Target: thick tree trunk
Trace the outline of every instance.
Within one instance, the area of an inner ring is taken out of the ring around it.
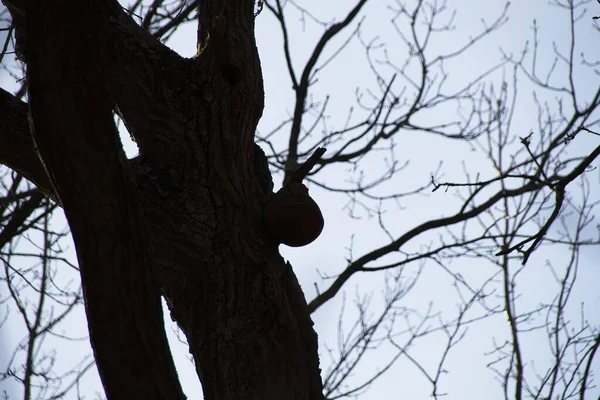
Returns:
[[[253,34],[253,3],[247,0],[200,1],[202,53],[193,60],[183,60],[136,26],[115,1],[65,0],[30,6],[12,0],[9,5],[12,13],[27,24],[17,27],[28,70],[31,115],[35,132],[35,141],[50,177],[45,176],[26,136],[18,136],[29,148],[17,149],[19,156],[0,154],[0,161],[23,172],[63,204],[78,251],[91,339],[102,380],[109,399],[176,399],[182,396],[166,341],[160,307],[160,293],[166,298],[173,317],[186,334],[207,399],[322,399],[316,336],[303,294],[292,271],[263,233],[262,214],[271,192],[266,161],[262,152],[255,152],[254,132],[263,107],[262,77]],[[140,156],[131,162],[124,159],[111,113],[115,106],[140,147]],[[23,107],[3,97],[0,106]]]

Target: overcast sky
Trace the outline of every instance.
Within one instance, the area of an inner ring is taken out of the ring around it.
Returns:
[[[380,246],[388,240],[377,219],[358,209],[353,219],[348,214],[347,195],[334,195],[311,184],[311,194],[322,208],[326,222],[324,232],[316,242],[304,248],[293,249],[282,246],[281,253],[291,262],[309,301],[316,295],[315,283],[323,290],[331,283],[320,275],[335,275],[345,268],[351,244],[354,258]],[[551,64],[553,43],[560,49],[568,45],[568,14],[544,0],[532,0],[513,3],[508,10],[509,20],[503,27],[447,67],[450,84],[458,87],[501,60],[501,52],[518,54],[532,34],[533,19],[537,19],[542,57],[538,62],[542,68]],[[442,160],[445,181],[463,181],[465,168],[472,173],[492,173],[490,164],[482,153],[465,143],[412,132],[399,137],[396,156],[400,163],[410,161],[409,166],[381,190],[416,188],[427,183]],[[485,355],[506,338],[508,326],[501,315],[470,327],[463,341],[450,353],[446,367],[449,372],[441,382],[441,392],[448,393],[447,399],[501,399],[504,395],[491,370],[485,366],[495,358]],[[311,95],[320,102],[329,94],[328,125],[330,129],[342,128],[357,91],[374,87],[374,79],[365,58],[364,48],[358,40],[354,40],[322,71]],[[279,26],[267,9],[257,19],[256,35],[263,68],[266,97],[264,114],[258,128],[261,134],[267,133],[292,114],[294,95],[284,62]],[[319,335],[322,370],[330,365],[326,348],[337,349],[340,308],[345,304],[344,324],[349,328],[357,315],[355,301],[357,297],[372,294],[371,314],[375,316],[380,309],[387,274],[357,274],[346,283],[345,290],[312,315]],[[424,315],[429,307],[447,317],[455,314],[458,301],[450,279],[434,263],[407,267],[404,272],[408,279],[421,272],[420,279],[401,305]],[[399,206],[386,205],[385,221],[396,236],[428,219],[456,212],[457,200],[452,191],[441,191],[401,201]],[[454,0],[448,5],[456,9],[453,32],[436,37],[431,49],[446,52],[481,31],[484,19],[488,24],[503,11],[504,3],[499,1]],[[406,357],[401,359],[366,392],[357,397],[362,400],[391,399],[428,399],[432,389],[421,373]],[[535,253],[519,281],[522,307],[550,301],[557,289],[546,265],[549,260],[559,266],[566,254],[548,247]],[[366,42],[376,39],[387,46],[389,57],[401,65],[405,53],[390,21],[392,14],[387,6],[397,4],[390,0],[373,0],[363,13],[361,37]],[[587,318],[599,324],[597,283],[600,279],[598,248],[583,251],[574,303],[587,302]],[[290,11],[288,19],[295,69],[301,70],[323,30],[308,17]],[[201,390],[186,348],[175,339],[176,328],[172,324],[168,329],[181,380],[190,399],[197,399]],[[598,47],[600,33],[593,30],[593,10],[600,14],[600,6],[592,2],[578,33],[579,52],[586,52],[592,60],[600,58]],[[86,339],[66,345],[50,337],[43,345],[47,351],[57,346],[57,368],[68,368],[73,361],[91,352]],[[301,2],[320,21],[339,21],[354,3],[347,0],[331,2],[313,0]],[[426,369],[434,369],[438,363],[444,334],[424,338],[412,350],[411,356],[419,360]],[[536,109],[531,97],[531,88],[524,84],[515,120],[523,132],[513,134],[525,136],[536,127]],[[356,385],[395,354],[388,344],[370,352],[347,383]],[[455,260],[452,267],[470,281],[481,282],[497,272],[494,266],[481,260]],[[196,26],[190,24],[174,35],[169,45],[182,55],[192,57],[196,50]],[[538,334],[524,338],[525,354],[541,366],[549,361],[548,345]],[[337,167],[316,177],[318,181],[342,187],[352,175],[347,169]],[[62,329],[72,335],[85,338],[87,331],[84,314],[81,307]],[[591,73],[575,77],[582,96],[595,90],[600,83],[598,76]],[[374,177],[386,167],[383,160],[373,155],[360,164],[367,178]],[[84,377],[84,393],[91,398],[102,389],[93,370]],[[8,349],[24,334],[18,319],[10,315]],[[598,137],[579,137],[570,151],[583,152],[597,145]],[[599,200],[598,171],[588,174],[594,201]],[[8,90],[15,87],[8,76],[0,76],[0,85]],[[66,226],[62,216],[56,216],[55,227]],[[417,241],[408,245],[415,250],[428,243]],[[60,279],[67,282],[75,276],[64,271]],[[441,114],[426,117],[442,121],[449,118]],[[127,143],[126,148],[130,155],[136,153],[133,144]],[[499,78],[512,72],[508,68],[495,74]],[[343,35],[332,44],[339,46],[349,35]],[[283,149],[286,140],[283,136],[275,143]],[[281,186],[281,175],[274,177],[276,188]],[[600,395],[598,388],[589,399]],[[323,58],[336,49],[332,46]],[[6,326],[0,334],[7,335]],[[574,318],[579,316],[575,307]]]

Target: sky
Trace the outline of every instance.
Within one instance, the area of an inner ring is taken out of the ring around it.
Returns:
[[[351,245],[354,259],[388,241],[377,218],[358,208],[352,217],[348,215],[348,197],[331,193],[309,184],[311,194],[321,207],[326,221],[324,232],[312,245],[297,249],[281,246],[282,255],[290,261],[309,301],[316,295],[316,285],[322,290],[332,281],[322,279],[322,275],[334,276],[344,269]],[[564,48],[568,34],[568,14],[546,1],[532,0],[510,4],[506,25],[452,63],[448,63],[449,87],[458,87],[497,63],[503,54],[519,54],[528,39],[531,47],[533,20],[538,21],[541,57],[538,61],[540,70],[547,71],[552,64],[553,47]],[[440,391],[448,393],[446,399],[500,399],[504,396],[495,377],[487,366],[494,359],[489,353],[494,345],[506,339],[507,325],[503,314],[469,327],[464,338],[447,357],[446,372],[440,382]],[[476,146],[415,133],[399,137],[395,155],[400,162],[411,161],[405,170],[382,187],[381,191],[415,188],[427,183],[442,160],[445,181],[463,181],[465,170],[474,175],[493,173],[489,162]],[[335,353],[341,328],[347,334],[357,316],[356,299],[372,296],[368,314],[374,319],[380,311],[386,286],[398,278],[397,272],[388,274],[357,274],[347,282],[342,293],[313,314],[320,345],[322,369],[326,371],[330,361],[328,347]],[[327,128],[338,129],[343,126],[358,90],[374,89],[375,83],[360,40],[353,40],[333,61],[325,66],[311,92],[317,102],[329,97]],[[279,26],[267,9],[257,18],[256,35],[263,70],[265,89],[265,110],[258,127],[258,134],[269,132],[293,112],[293,93],[283,58]],[[455,314],[459,301],[451,279],[433,261],[403,269],[405,279],[418,276],[415,286],[398,304],[407,310],[404,315],[425,315],[430,308],[446,320]],[[440,191],[402,200],[397,205],[385,204],[385,220],[391,234],[398,235],[428,219],[452,214],[459,201],[452,191]],[[446,52],[478,32],[503,10],[504,3],[499,1],[456,0],[447,5],[456,9],[452,31],[432,39],[432,51]],[[521,272],[518,305],[524,309],[552,300],[556,287],[548,268],[550,261],[559,267],[567,256],[562,249],[545,247],[537,252]],[[431,387],[407,357],[402,357],[369,390],[356,397],[362,400],[406,398],[425,399],[430,397]],[[365,42],[386,43],[389,58],[401,65],[406,53],[390,21],[395,1],[373,0],[362,14],[361,39]],[[600,322],[594,310],[599,300],[595,283],[600,279],[597,247],[582,251],[577,287],[573,296],[573,320],[579,316],[578,307],[584,301],[588,320]],[[322,26],[290,7],[289,20],[293,62],[296,71],[301,71],[322,31]],[[50,338],[43,343],[46,350],[56,348],[58,356],[56,368],[68,368],[73,359],[63,354],[82,356],[90,353],[83,310],[79,308],[62,327],[63,331],[83,339],[65,346],[59,339]],[[200,398],[201,389],[194,372],[186,346],[177,340],[178,329],[171,323],[168,330],[181,381],[190,400]],[[537,128],[536,107],[532,97],[532,88],[523,82],[513,123],[523,136]],[[429,371],[435,370],[446,335],[440,332],[418,341],[409,353]],[[384,343],[368,353],[348,382],[355,385],[384,365],[394,353],[394,348]],[[319,21],[340,21],[352,5],[351,1],[324,2],[314,0],[301,2]],[[479,259],[457,259],[450,266],[471,282],[482,282],[497,272],[494,266]],[[593,30],[592,12],[600,7],[591,1],[578,34],[579,50],[598,60],[598,32]],[[541,367],[550,360],[547,341],[540,333],[523,336],[525,353]],[[190,57],[196,52],[195,26],[190,24],[176,33],[168,44],[183,56]],[[318,181],[334,186],[344,186],[356,173],[344,167],[335,167],[315,177]],[[361,162],[361,168],[367,179],[377,177],[386,167],[382,156],[374,155]],[[598,75],[581,73],[576,78],[576,85],[583,97],[600,85]],[[94,370],[85,375],[82,386],[87,399],[102,391]],[[592,136],[578,137],[569,150],[574,154],[581,154],[596,146],[598,139]],[[10,330],[2,329],[3,341],[10,348],[23,334],[18,321],[11,319]],[[588,178],[593,201],[599,199],[598,171],[591,171]],[[453,110],[447,109],[421,117],[428,121],[444,121]],[[326,50],[324,60],[349,36],[352,27]],[[407,244],[412,250],[422,248],[435,238],[427,237]],[[14,86],[6,75],[0,77],[0,85],[8,90]],[[125,133],[122,139],[130,156],[136,153]],[[71,272],[60,272],[65,283],[76,278]],[[285,137],[283,131],[274,144],[284,149]],[[66,229],[64,220],[57,216],[54,225]],[[406,321],[399,317],[395,324],[401,332]],[[281,175],[274,175],[276,188],[281,187]],[[594,400],[600,393],[600,387],[589,394]],[[511,71],[496,71],[498,77]],[[342,308],[344,319],[338,322]]]

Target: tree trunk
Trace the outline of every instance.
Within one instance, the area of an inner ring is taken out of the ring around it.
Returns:
[[[69,0],[35,3],[16,1],[7,2],[18,31],[19,51],[27,64],[31,118],[35,142],[48,175],[33,152],[33,140],[23,133],[23,105],[3,94],[1,109],[12,109],[17,120],[11,127],[20,144],[0,150],[0,161],[28,176],[63,206],[76,244],[85,297],[90,337],[108,399],[183,399],[164,331],[159,295],[165,296],[173,317],[187,336],[206,399],[322,399],[316,337],[304,296],[289,264],[284,263],[275,244],[265,236],[261,216],[272,191],[265,157],[252,142],[263,105],[262,75],[254,38],[253,2],[246,0],[200,1],[199,57],[184,60],[137,26],[114,0]],[[140,148],[140,157],[126,161],[111,112],[117,110]]]

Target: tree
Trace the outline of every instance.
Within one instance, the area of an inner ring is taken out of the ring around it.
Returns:
[[[115,1],[62,1],[38,4],[17,0],[5,0],[16,42],[15,51],[26,66],[27,104],[6,91],[0,91],[0,162],[15,172],[6,173],[1,241],[8,291],[22,316],[29,315],[21,300],[26,287],[15,285],[24,275],[16,264],[16,241],[28,231],[41,231],[42,271],[62,252],[48,219],[58,206],[64,210],[76,249],[88,326],[95,361],[108,399],[184,398],[166,337],[161,304],[161,295],[187,340],[206,399],[329,399],[358,395],[402,358],[413,364],[430,385],[433,396],[441,396],[446,359],[472,325],[504,315],[509,338],[492,349],[493,363],[506,398],[583,397],[592,390],[593,364],[600,341],[597,323],[583,321],[574,332],[568,303],[575,284],[580,248],[600,243],[589,231],[596,204],[585,175],[600,153],[598,144],[582,153],[566,153],[583,134],[596,140],[600,89],[582,92],[577,88],[576,27],[592,19],[581,15],[582,4],[555,3],[567,10],[570,40],[543,77],[537,66],[538,38],[517,57],[509,54],[465,83],[450,80],[446,67],[461,60],[506,23],[508,8],[450,50],[436,48],[433,37],[452,32],[453,14],[438,2],[390,5],[389,14],[404,56],[400,63],[375,40],[365,40],[361,26],[369,1],[358,0],[337,23],[323,23],[306,9],[291,1],[208,0],[196,3],[136,2],[125,10]],[[282,182],[297,180],[298,169],[320,146],[329,148],[306,179],[314,187],[348,196],[351,216],[362,210],[375,218],[387,239],[356,257],[353,246],[346,262],[307,303],[290,264],[281,257],[277,241],[267,234],[262,220],[273,197],[270,170],[283,173]],[[387,271],[388,290],[376,318],[369,318],[368,299],[359,299],[356,323],[348,335],[341,335],[339,351],[321,377],[316,336],[310,316],[337,296],[357,274]],[[408,166],[397,161],[402,134],[429,134],[451,147],[454,141],[478,149],[492,165],[480,173],[445,179],[440,168],[416,188],[396,189],[396,180]],[[264,101],[263,78],[254,36],[257,8],[274,17],[281,28],[284,58],[293,90],[294,104],[291,116],[268,133],[256,132]],[[312,101],[318,76],[350,42],[363,44],[375,87],[357,91],[356,105],[341,128],[328,127],[328,99]],[[571,256],[563,266],[549,268],[558,277],[554,302],[522,308],[516,283],[534,261],[536,250],[548,245],[567,247]],[[451,319],[433,310],[416,318],[406,300],[424,272],[423,263],[435,264],[448,278],[462,301]],[[66,295],[66,314],[80,302],[78,290],[52,292],[51,274],[40,274],[35,318],[26,320],[30,337],[24,376],[25,398],[32,397],[36,342],[61,321],[62,314],[44,323],[44,301]],[[449,211],[432,212],[414,226],[393,227],[388,203],[443,190],[457,190]],[[300,74],[296,71],[289,14],[294,12],[325,26]],[[539,371],[531,369],[522,344],[528,330],[548,329],[553,359]],[[183,23],[198,20],[198,56],[185,60],[162,43]],[[534,87],[538,122],[529,135],[514,127],[523,88]],[[370,349],[384,345],[393,352],[382,368],[360,383],[350,378]],[[411,355],[414,342],[441,333],[439,360],[433,368]],[[453,261],[475,258],[496,266],[483,279],[465,278]],[[116,113],[138,145],[139,156],[127,160],[114,119]],[[326,174],[337,166],[349,166],[357,171],[347,185],[330,184]],[[360,178],[364,164],[381,158],[382,150],[388,155],[380,176],[368,182]],[[84,362],[75,372],[73,383],[91,366]],[[445,120],[434,115],[450,108],[454,113]],[[548,92],[557,93],[554,103],[539,96]],[[597,64],[583,60],[586,68],[597,71]],[[255,140],[269,151],[267,156],[255,144]],[[582,194],[571,194],[578,182]],[[8,370],[4,378],[18,375]]]

